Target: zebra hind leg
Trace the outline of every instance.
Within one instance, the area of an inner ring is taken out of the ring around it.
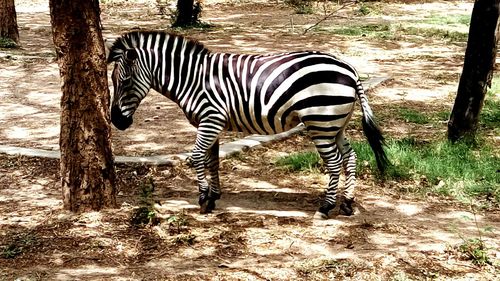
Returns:
[[[337,193],[340,172],[342,164],[342,158],[340,153],[335,143],[331,143],[330,141],[324,142],[325,138],[320,140],[315,140],[315,144],[317,149],[325,164],[329,175],[329,180],[328,187],[326,193],[325,200],[322,204],[319,209],[314,216],[315,219],[327,219],[329,216],[329,212],[334,209],[336,205]]]
[[[340,206],[340,213],[344,215],[349,216],[354,213],[353,209],[354,197],[354,191],[356,184],[356,153],[351,147],[349,143],[343,136],[344,135],[339,135],[337,139],[337,145],[342,154],[343,164],[346,174],[345,187],[343,191],[343,200]]]
[[[205,213],[210,213],[214,210],[216,206],[215,201],[221,198],[219,175],[218,171],[219,169],[219,140],[217,139],[207,153],[205,159],[205,166],[207,170],[210,178],[209,183],[210,188],[207,193],[200,194],[200,213],[207,214]]]

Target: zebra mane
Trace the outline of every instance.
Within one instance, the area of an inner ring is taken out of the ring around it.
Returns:
[[[156,38],[156,36],[160,35],[160,44],[166,44],[166,39],[172,38],[176,38],[181,39],[181,42],[186,41],[186,51],[189,52],[195,48],[195,52],[209,51],[204,47],[204,45],[196,40],[189,39],[181,35],[167,32],[165,31],[133,31],[124,34],[118,38],[114,41],[109,49],[109,53],[107,57],[107,63],[110,63],[116,61],[124,54],[126,50],[131,48],[142,49],[147,48],[148,39]]]

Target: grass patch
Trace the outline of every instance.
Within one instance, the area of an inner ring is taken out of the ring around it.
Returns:
[[[448,40],[454,42],[467,42],[468,37],[468,33],[447,30],[439,28],[434,28],[414,27],[410,26],[408,27],[403,27],[401,30],[402,33],[406,35],[423,36],[421,37],[440,39]]]
[[[298,14],[313,14],[314,12],[313,5],[313,1],[309,0],[285,0],[285,4],[286,4],[290,6],[296,10],[294,11]]]
[[[489,264],[493,264],[488,254],[487,248],[485,245],[484,241],[478,238],[472,238],[464,241],[462,244],[458,245],[457,250],[460,252],[463,259],[473,261],[471,262],[479,266],[483,266]]]
[[[485,144],[481,146],[471,147],[463,143],[452,144],[444,140],[438,140],[434,142],[422,142],[414,138],[404,138],[406,139],[388,141],[387,150],[388,156],[393,165],[389,167],[384,177],[385,179],[405,182],[412,181],[411,186],[407,191],[418,193],[430,192],[454,197],[461,201],[468,201],[473,199],[482,204],[500,204],[500,178],[499,173],[500,159],[492,146]],[[294,153],[290,155],[278,158],[275,164],[293,172],[321,172],[322,161],[317,152],[313,151]],[[357,170],[362,173],[368,173],[367,169],[376,171],[376,162],[372,151],[368,143],[364,141],[351,143],[358,156],[358,165]]]
[[[390,167],[384,177],[395,180],[415,180],[416,186],[414,191],[429,191],[440,194],[452,196],[460,200],[485,199],[487,203],[500,204],[500,179],[499,175],[500,159],[491,146],[485,145],[472,148],[463,143],[451,144],[444,140],[427,143],[420,142],[414,138],[406,138],[401,140],[392,140],[388,142],[387,153],[394,166]],[[361,163],[367,162],[373,171],[376,166],[374,157],[367,142],[356,142],[352,144],[358,155],[358,170],[361,171],[367,167]]]
[[[440,111],[434,114],[434,118],[435,117],[437,121],[444,122],[448,121],[451,114],[451,111],[449,110],[442,110],[444,111]]]
[[[337,28],[330,31],[334,34],[349,36],[363,36],[377,38],[386,39],[390,39],[394,37],[394,32],[392,29],[390,24],[384,24],[376,24],[356,25],[345,27]]]
[[[0,48],[16,48],[17,46],[17,44],[12,39],[3,37],[0,37]]]
[[[25,252],[30,250],[28,249],[38,243],[37,238],[34,234],[28,233],[24,233],[13,237],[11,242],[1,247],[1,257],[8,259],[12,259]]]
[[[447,40],[453,42],[466,42],[468,38],[468,33],[444,29],[437,27],[421,27],[397,25],[393,25],[386,23],[378,23],[376,24],[370,24],[354,25],[331,29],[326,28],[325,31],[338,35],[353,36],[359,36],[390,40],[395,40],[402,37],[400,35],[415,36]]]
[[[174,214],[170,216],[165,220],[168,224],[168,229],[170,234],[180,234],[180,233],[188,231],[188,221],[186,215],[182,212],[183,213]]]
[[[154,204],[153,198],[152,198],[155,187],[154,181],[152,177],[147,177],[140,187],[141,194],[140,195],[141,206],[135,209],[131,215],[130,221],[132,225],[137,226],[143,227],[149,225],[156,225],[160,223],[160,219],[157,217],[157,213]]]
[[[500,122],[500,101],[496,99],[490,98],[487,97],[484,102],[483,108],[480,114],[480,123],[488,129],[494,130],[496,134],[500,130],[499,126]]]
[[[500,75],[495,75],[492,80],[491,87],[488,92],[485,98],[482,110],[480,114],[480,123],[488,129],[493,130],[495,134],[498,134],[500,131],[498,124],[500,124],[500,101],[499,97],[500,93]]]
[[[405,108],[400,108],[398,111],[399,116],[406,122],[408,122],[418,124],[428,124],[430,121],[429,115],[413,109]]]
[[[459,14],[451,15],[435,14],[431,14],[431,15],[422,20],[421,23],[429,24],[442,25],[456,25],[454,26],[461,25],[470,26],[470,22],[471,16],[470,14]]]
[[[307,259],[300,263],[295,266],[295,270],[300,277],[307,278],[310,280],[324,280],[320,277],[324,277],[327,273],[329,278],[334,278],[353,277],[359,268],[354,264],[347,260],[321,259]]]
[[[291,154],[287,156],[280,157],[276,160],[275,165],[282,167],[290,171],[299,172],[297,171],[319,172],[322,164],[322,161],[319,155],[316,151],[308,151],[304,152],[300,152]]]

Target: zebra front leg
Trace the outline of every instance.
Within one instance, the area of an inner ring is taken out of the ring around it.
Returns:
[[[219,171],[219,140],[217,139],[210,149],[206,155],[205,160],[205,166],[208,170],[210,178],[209,183],[209,190],[207,200],[200,205],[200,213],[209,213],[213,211],[216,206],[215,201],[221,198],[220,185],[218,169]]]
[[[322,204],[319,209],[314,216],[315,219],[327,219],[329,216],[329,212],[334,209],[336,205],[337,193],[340,172],[342,164],[342,158],[336,144],[326,143],[319,143],[315,140],[316,147],[326,166],[329,176],[329,180],[328,187],[326,193],[325,200]]]
[[[198,204],[201,206],[207,202],[209,193],[209,185],[205,175],[205,162],[204,164],[205,151],[198,149],[195,147],[192,154],[192,165],[196,172],[199,192],[199,199]],[[199,211],[203,213],[203,209]]]
[[[213,162],[212,168],[216,165],[218,166],[218,136],[224,127],[224,125],[212,122],[217,119],[213,117],[207,117],[205,122],[200,122],[198,128],[196,141],[192,156],[192,163],[197,175],[197,178],[199,190],[199,197],[200,213],[210,213],[215,207],[215,199],[210,198],[212,195],[210,191],[210,187],[205,174],[205,169],[210,167],[209,163],[206,163],[206,159],[217,160],[208,162]],[[218,191],[218,171],[211,180],[217,179],[213,182],[217,185],[215,192],[216,194]],[[207,153],[213,155],[215,151],[217,155],[216,159],[212,156],[207,156]]]

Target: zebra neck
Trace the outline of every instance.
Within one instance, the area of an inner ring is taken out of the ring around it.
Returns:
[[[206,62],[207,52],[192,53],[182,53],[166,56],[160,60],[159,66],[154,70],[153,89],[175,102],[186,112],[187,108],[188,100],[193,98],[193,95],[202,91],[202,81],[203,66]]]

